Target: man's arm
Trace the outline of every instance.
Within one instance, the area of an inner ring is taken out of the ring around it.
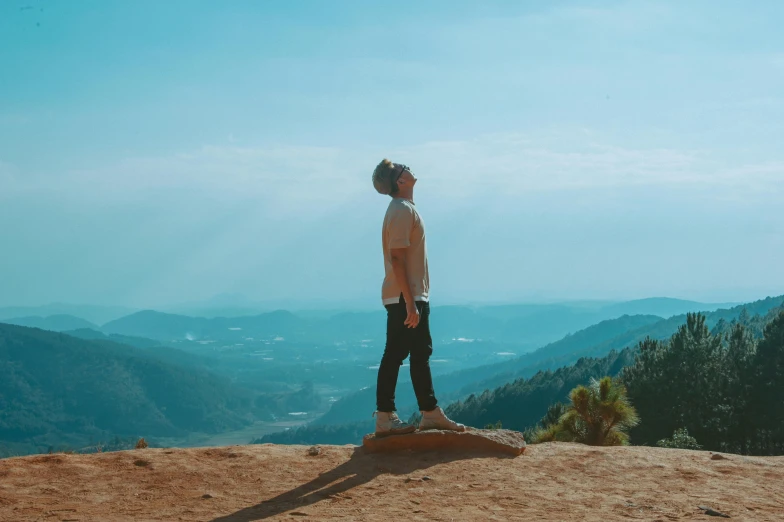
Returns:
[[[395,248],[390,250],[390,256],[394,274],[399,287],[400,287],[406,304],[407,316],[406,321],[403,323],[410,328],[415,328],[419,325],[420,316],[414,298],[410,283],[408,278],[406,262],[406,248]]]

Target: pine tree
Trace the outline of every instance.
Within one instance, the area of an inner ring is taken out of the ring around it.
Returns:
[[[658,342],[647,339],[639,345],[639,354],[634,365],[624,370],[622,378],[628,389],[630,398],[638,408],[645,422],[631,433],[638,442],[652,444],[671,435],[677,428],[685,428],[708,447],[718,448],[725,426],[722,420],[722,412],[727,408],[721,401],[721,382],[724,353],[721,336],[712,335],[705,324],[705,315],[698,314],[687,314],[687,320],[667,342]]]
[[[536,438],[538,442],[553,441],[570,441],[599,446],[622,445],[628,444],[629,438],[627,430],[637,425],[639,421],[636,411],[627,398],[625,389],[621,383],[609,377],[605,377],[600,380],[593,380],[589,386],[579,386],[572,390],[570,397],[571,403],[557,423],[538,431]]]
[[[780,312],[765,328],[763,339],[758,343],[754,364],[755,387],[751,409],[754,413],[753,417],[758,427],[756,445],[759,453],[776,454],[784,453],[784,394],[784,312]]]
[[[752,413],[749,409],[754,381],[753,374],[753,362],[756,349],[756,345],[751,333],[746,325],[740,322],[733,325],[731,330],[726,337],[727,348],[724,354],[722,367],[721,398],[720,403],[725,406],[722,410],[722,423],[724,427],[721,444],[724,450],[744,454],[749,452],[753,433],[750,429],[754,421]]]

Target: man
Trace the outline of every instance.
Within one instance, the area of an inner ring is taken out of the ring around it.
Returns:
[[[410,375],[422,417],[419,430],[436,429],[464,431],[466,427],[449,419],[438,405],[433,388],[429,359],[433,349],[429,326],[429,278],[427,258],[425,227],[414,203],[413,193],[417,179],[408,167],[384,159],[373,172],[373,185],[378,192],[392,197],[384,219],[382,236],[385,276],[382,288],[382,299],[387,311],[387,330],[386,345],[378,372],[377,387],[376,436],[415,432],[415,426],[402,422],[396,414],[395,392],[399,370],[405,359],[410,355]]]

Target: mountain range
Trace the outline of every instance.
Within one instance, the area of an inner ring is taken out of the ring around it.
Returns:
[[[254,316],[209,319],[147,311],[135,312],[100,325],[64,313],[38,318],[27,315],[15,320],[28,326],[0,324],[0,444],[19,452],[39,451],[55,443],[75,445],[116,435],[159,437],[184,435],[192,432],[213,433],[241,428],[256,420],[293,411],[310,411],[321,399],[312,384],[295,391],[295,381],[250,386],[232,374],[247,375],[251,359],[237,359],[237,369],[223,368],[215,374],[221,352],[185,352],[166,342],[181,337],[230,339],[234,336],[282,337],[319,342],[332,339],[383,339],[384,312],[344,312],[329,316],[278,311]],[[661,339],[670,336],[683,320],[683,315],[666,316],[674,311],[691,310],[700,303],[663,299],[655,299],[622,303],[575,303],[567,305],[510,305],[478,308],[448,306],[434,307],[434,332],[443,339],[486,337],[539,349],[502,362],[434,376],[434,383],[442,405],[543,371],[568,366],[582,357],[604,357],[613,350],[619,351],[649,336]],[[312,426],[318,431],[319,426],[367,423],[374,408],[375,388],[369,387],[338,398],[329,411]],[[784,302],[784,296],[706,313],[710,324],[728,321],[742,313],[762,314]],[[416,410],[411,386],[403,377],[398,387],[398,405],[403,413]],[[661,312],[657,314],[625,315],[589,322],[624,310]],[[436,350],[466,349],[470,344],[436,342]],[[304,378],[297,366],[280,366],[282,372]],[[285,345],[280,350],[309,350],[315,349]],[[558,340],[538,344],[558,334]],[[476,342],[476,346],[499,346]],[[564,325],[557,326],[559,313]]]
[[[359,341],[365,339],[384,339],[385,311],[379,306],[379,311],[321,313],[295,313],[281,310],[254,315],[231,317],[195,317],[150,310],[139,311],[113,319],[98,326],[73,318],[27,315],[19,317],[8,316],[9,309],[0,310],[0,319],[4,322],[60,331],[90,328],[104,333],[155,339],[164,342],[206,339],[239,340],[249,336],[261,338],[283,337],[287,340],[304,342]],[[619,303],[591,302],[481,306],[434,306],[431,328],[434,339],[439,343],[458,338],[477,339],[516,344],[521,351],[532,350],[596,323],[626,315],[654,315],[665,318],[691,311],[715,310],[723,305],[664,298],[653,298]]]

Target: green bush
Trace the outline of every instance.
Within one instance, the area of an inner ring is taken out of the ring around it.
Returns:
[[[667,448],[687,449],[692,450],[700,450],[702,447],[695,438],[689,435],[686,428],[675,429],[672,437],[659,440],[656,444],[658,447]]]

